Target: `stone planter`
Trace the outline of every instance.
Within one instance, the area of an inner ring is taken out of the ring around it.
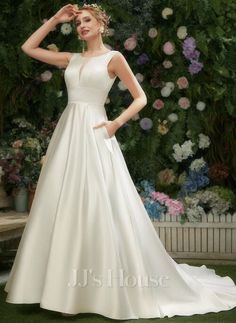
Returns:
[[[12,195],[13,195],[14,206],[14,210],[17,212],[27,212],[28,204],[28,189],[24,187],[19,187],[21,188],[17,188],[13,189]]]

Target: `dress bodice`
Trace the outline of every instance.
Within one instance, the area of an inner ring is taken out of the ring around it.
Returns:
[[[104,105],[108,94],[116,78],[110,78],[107,67],[110,60],[118,51],[112,50],[108,52],[99,56],[87,57],[82,56],[81,53],[73,53],[73,54],[69,63],[65,70],[64,76],[66,84],[68,95],[68,102],[74,101],[78,101]]]

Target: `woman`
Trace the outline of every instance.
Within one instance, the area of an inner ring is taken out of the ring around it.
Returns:
[[[236,286],[229,277],[220,277],[204,266],[197,267],[176,263],[166,252],[160,241],[133,183],[114,133],[146,105],[146,96],[121,53],[117,51],[107,49],[102,42],[102,35],[107,31],[109,18],[101,7],[94,5],[85,5],[78,11],[71,3],[61,9],[32,35],[22,46],[23,51],[28,55],[49,64],[66,67],[65,77],[68,93],[68,103],[59,120],[49,144],[28,219],[5,290],[8,294],[6,301],[10,303],[40,303],[40,307],[60,312],[64,315],[73,315],[86,312],[99,314],[115,319],[131,319],[200,314],[228,310],[236,306]],[[38,47],[40,43],[58,23],[71,21],[75,19],[78,34],[87,44],[87,50],[83,53],[55,53]],[[108,121],[104,106],[109,91],[116,77],[122,81],[130,92],[134,99],[130,106],[113,121]]]

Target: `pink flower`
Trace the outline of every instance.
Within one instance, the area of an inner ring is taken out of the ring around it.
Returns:
[[[176,216],[184,213],[184,208],[183,203],[177,200],[169,199],[168,198],[165,202],[165,204],[168,208],[168,214],[170,214],[172,216]]]
[[[190,102],[188,98],[186,97],[181,97],[178,101],[178,105],[183,109],[188,109],[190,106]]]
[[[175,44],[169,41],[167,42],[163,45],[163,50],[166,55],[172,55],[175,51]]]
[[[46,72],[41,73],[40,78],[43,82],[45,82],[49,81],[52,77],[52,72],[48,70],[44,71]]]
[[[153,199],[158,201],[162,203],[166,203],[164,202],[169,199],[169,196],[163,193],[157,192],[151,192],[151,195]]]
[[[137,41],[135,37],[136,36],[133,36],[125,40],[124,45],[125,49],[129,51],[135,50],[134,49],[137,45]]]
[[[155,100],[153,104],[153,108],[157,109],[158,110],[162,109],[164,106],[164,102],[162,100],[158,99],[156,100]]]
[[[177,83],[179,89],[183,89],[188,88],[189,84],[187,78],[183,76],[184,77],[179,77],[176,83]]]

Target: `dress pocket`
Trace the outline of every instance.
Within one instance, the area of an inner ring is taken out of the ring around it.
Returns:
[[[112,138],[110,137],[106,127],[104,126],[100,127],[102,128],[105,135],[105,138],[110,139]]]
[[[113,143],[112,143],[114,136],[110,137],[108,132],[105,126],[100,127],[102,128],[102,131],[104,135],[104,139],[106,147],[107,147],[110,152],[113,152]]]

